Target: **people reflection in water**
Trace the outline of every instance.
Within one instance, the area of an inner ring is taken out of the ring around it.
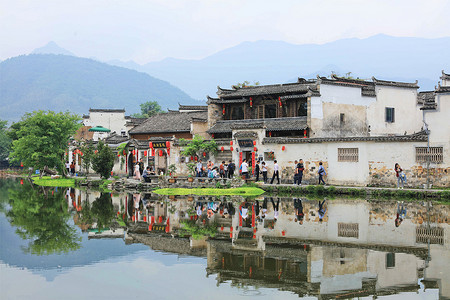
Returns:
[[[303,223],[304,215],[303,211],[302,200],[297,198],[294,198],[294,206],[296,218],[295,217],[295,222],[299,221],[299,225],[302,225]]]
[[[272,197],[271,196],[271,201],[273,206],[274,214],[274,221],[276,222],[278,218],[279,214],[279,210],[280,200],[281,199],[277,198],[277,202],[275,205],[275,203]]]
[[[261,220],[260,213],[260,207],[258,199],[257,201],[256,199],[254,204],[253,204],[255,208],[255,212],[256,220],[259,222]]]
[[[267,215],[267,205],[268,201],[267,197],[264,197],[264,200],[262,205],[261,214],[261,218],[264,219]]]
[[[395,226],[398,227],[399,227],[403,220],[405,219],[406,215],[406,208],[403,201],[402,202],[398,202],[397,208],[397,212],[395,222]]]
[[[203,203],[199,201],[199,202],[196,203],[196,212],[197,218],[200,218],[202,215],[204,209],[203,204]]]
[[[319,216],[319,222],[322,222],[323,220],[324,214],[325,216],[326,208],[324,206],[326,200],[321,201],[323,202],[319,201],[319,208],[318,212]]]
[[[240,208],[240,214],[243,220],[246,220],[248,216],[248,211],[247,202],[246,202],[242,204]]]

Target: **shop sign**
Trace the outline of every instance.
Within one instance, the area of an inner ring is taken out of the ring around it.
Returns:
[[[246,140],[238,140],[238,143],[241,148],[252,148],[253,146],[253,141],[249,139],[244,139]]]

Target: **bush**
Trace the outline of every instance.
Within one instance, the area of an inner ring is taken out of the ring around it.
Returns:
[[[107,179],[110,177],[112,169],[113,169],[115,156],[111,149],[100,140],[98,143],[97,148],[98,152],[94,155],[92,163],[92,167],[95,172],[100,174],[103,179]]]

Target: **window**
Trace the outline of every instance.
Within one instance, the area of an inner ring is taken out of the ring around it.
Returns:
[[[236,107],[232,107],[232,120],[240,120],[244,119],[244,111],[242,106],[234,106]]]
[[[357,223],[338,223],[338,237],[346,237],[359,238],[359,224]]]
[[[265,118],[276,118],[276,114],[277,110],[276,108],[276,104],[273,104],[269,105],[265,105],[265,115],[264,113]]]
[[[343,125],[345,122],[345,114],[344,113],[340,113],[340,125]]]
[[[358,162],[359,160],[359,148],[338,148],[338,162]]]
[[[442,163],[443,161],[443,147],[430,147],[428,153],[428,148],[426,147],[416,147],[416,162],[421,163],[425,163],[429,161],[431,163]]]
[[[259,119],[263,119],[265,114],[264,113],[264,105],[258,105],[257,110],[257,118]]]
[[[395,122],[395,112],[394,108],[386,107],[386,122],[392,123]]]
[[[390,268],[394,268],[395,266],[395,253],[386,253],[386,269]]]
[[[416,228],[416,243],[426,244],[430,241],[430,244],[438,244],[443,245],[444,243],[444,229],[440,227],[433,227],[423,226],[423,225]]]
[[[307,116],[307,102],[305,101],[301,101],[298,110],[298,114],[296,115],[301,116]]]

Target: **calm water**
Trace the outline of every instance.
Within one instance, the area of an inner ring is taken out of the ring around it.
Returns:
[[[450,297],[450,264],[448,207],[432,203],[404,203],[404,218],[397,201],[375,201],[340,199],[327,200],[320,208],[318,200],[302,199],[300,212],[293,198],[260,198],[247,200],[237,197],[218,198],[180,197],[169,199],[152,194],[114,194],[66,189],[42,189],[17,180],[0,180],[0,299],[149,299],[299,299],[371,298],[408,299],[446,299]],[[196,231],[205,234],[205,227],[216,232],[215,237],[205,241],[189,239],[189,235]],[[395,221],[399,207],[401,223]],[[254,201],[258,199],[259,215]],[[275,209],[279,215],[275,223]],[[190,233],[181,227],[192,229]]]

